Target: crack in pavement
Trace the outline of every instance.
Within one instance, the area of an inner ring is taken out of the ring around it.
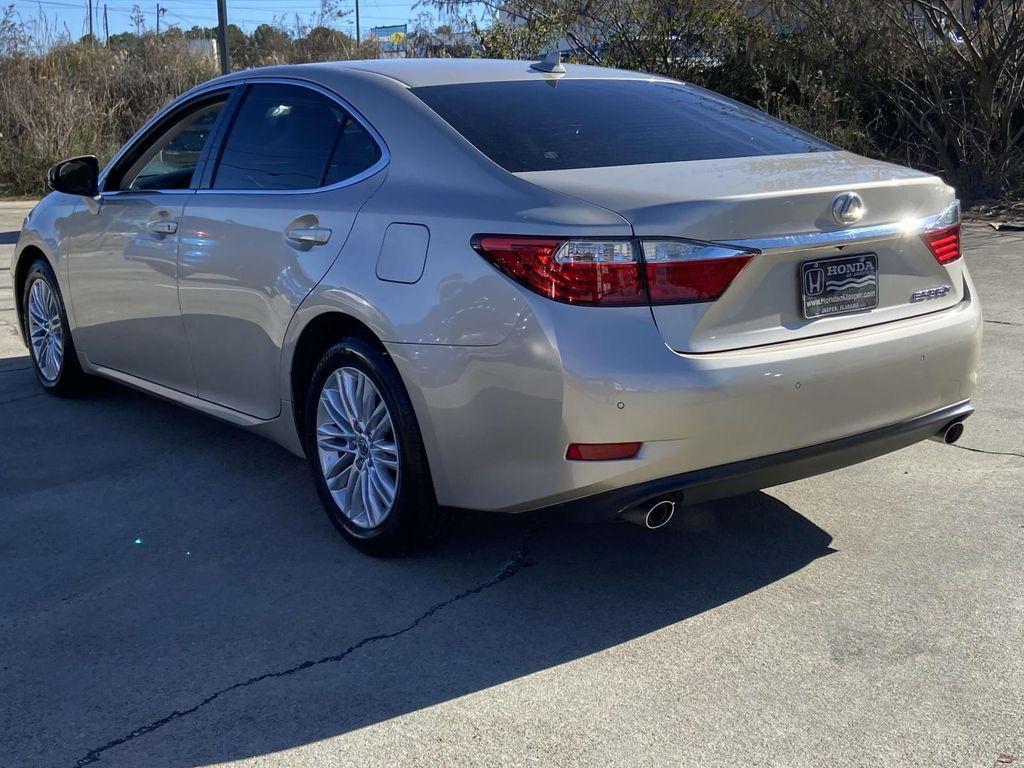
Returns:
[[[100,760],[103,753],[154,731],[174,721],[190,715],[207,706],[223,695],[271,679],[285,677],[324,664],[340,662],[363,647],[377,642],[394,639],[413,630],[426,620],[454,604],[490,589],[512,578],[525,566],[530,550],[530,542],[542,525],[538,524],[527,533],[515,554],[510,558],[496,575],[487,581],[435,604],[403,627],[395,631],[364,637],[339,653],[312,660],[307,660],[288,668],[264,673],[236,683],[216,691],[188,709],[176,710],[161,718],[138,728],[125,735],[88,751],[74,763],[76,768],[94,763]]]
[[[972,452],[1000,456],[1010,456],[1024,458],[1024,453],[996,451],[972,447],[965,446],[957,444],[953,444],[953,447]]]
[[[1008,321],[986,319],[982,322],[987,323],[1005,325],[1018,327],[1024,324],[1024,323],[1020,323]]]

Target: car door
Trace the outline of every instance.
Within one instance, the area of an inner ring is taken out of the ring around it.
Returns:
[[[260,418],[272,418],[281,411],[280,366],[283,336],[296,309],[339,255],[359,209],[381,182],[388,155],[380,136],[333,93],[298,81],[252,81],[247,87],[224,138],[213,151],[217,159],[206,172],[202,188],[188,202],[181,223],[178,262],[178,288],[183,321],[194,366],[199,397]]]
[[[174,109],[123,152],[102,181],[99,198],[77,207],[70,226],[69,273],[77,346],[89,362],[193,395],[196,388],[178,302],[176,268],[179,223],[186,203],[198,183],[201,164],[229,93],[223,91],[207,94]]]

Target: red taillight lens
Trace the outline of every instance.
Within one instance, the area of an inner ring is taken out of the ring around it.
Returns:
[[[641,283],[638,264],[630,241],[590,241],[537,237],[483,236],[474,239],[473,247],[504,273],[540,295],[566,303],[594,306],[599,305],[627,306],[646,304]]]
[[[750,252],[728,247],[677,240],[643,240],[643,246],[647,283],[651,304],[665,304],[712,301],[720,297],[754,255]]]
[[[578,240],[546,237],[482,235],[473,238],[473,247],[505,274],[542,296],[566,303],[594,306],[604,305],[629,306],[713,301],[720,297],[753,256],[753,252],[727,246],[671,239],[642,240],[642,262],[630,240]]]
[[[570,444],[566,452],[566,459],[584,461],[597,461],[627,459],[633,458],[639,453],[642,442],[625,442],[623,443],[588,444]]]
[[[961,257],[961,224],[955,225],[923,233],[922,238],[937,261],[944,265],[955,261]]]

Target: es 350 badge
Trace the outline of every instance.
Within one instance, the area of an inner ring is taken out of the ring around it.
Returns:
[[[950,284],[913,292],[909,299],[911,303],[916,303],[943,297],[949,294],[951,290]]]

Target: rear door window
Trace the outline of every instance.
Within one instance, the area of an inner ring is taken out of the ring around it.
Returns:
[[[837,148],[763,113],[703,89],[674,82],[627,79],[551,79],[538,77],[534,80],[417,87],[411,91],[492,160],[510,172],[553,170],[830,151]]]
[[[372,167],[381,158],[381,150],[363,126],[338,103],[325,95],[308,88],[283,84],[255,84],[246,95],[230,128],[211,187],[220,190],[291,190],[314,189],[348,179]]]

